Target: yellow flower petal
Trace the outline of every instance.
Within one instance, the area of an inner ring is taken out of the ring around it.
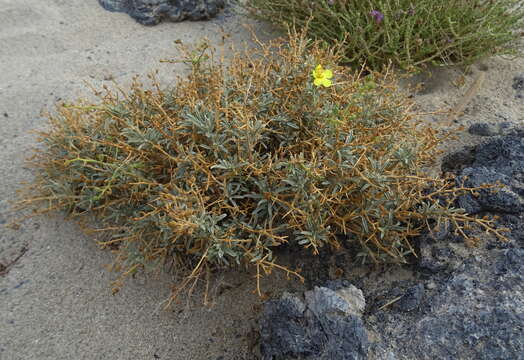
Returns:
[[[324,78],[321,80],[321,84],[325,87],[330,87],[332,85],[332,81],[326,78]]]
[[[323,73],[323,70],[321,65],[317,65],[317,67],[313,70],[312,74],[314,78],[321,78]]]
[[[324,70],[322,66],[323,65],[318,64],[312,72],[312,75],[314,79],[314,84],[318,87],[322,86],[327,87],[331,87],[332,83],[330,79],[334,76],[332,71],[328,69]]]

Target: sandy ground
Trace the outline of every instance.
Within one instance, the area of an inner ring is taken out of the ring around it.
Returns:
[[[120,293],[112,296],[109,284],[114,276],[102,268],[112,260],[110,254],[98,250],[94,242],[80,231],[74,224],[59,217],[24,220],[19,229],[0,228],[0,263],[6,264],[23,254],[6,276],[0,276],[0,360],[40,359],[248,359],[250,332],[253,321],[253,309],[260,301],[252,292],[254,285],[250,274],[226,274],[225,279],[230,285],[217,298],[214,308],[194,307],[188,311],[179,306],[168,312],[161,310],[162,302],[168,297],[172,278],[165,274],[154,279],[139,277],[128,282]],[[209,22],[168,23],[149,28],[139,25],[126,15],[106,12],[93,0],[0,0],[0,224],[7,224],[21,216],[9,212],[9,202],[16,198],[15,192],[22,182],[30,180],[32,174],[24,165],[24,159],[35,142],[35,135],[29,131],[45,128],[46,119],[40,115],[41,109],[52,109],[54,103],[88,95],[85,80],[97,87],[111,83],[108,79],[113,78],[125,86],[133,76],[158,69],[162,83],[172,82],[182,67],[158,63],[159,59],[177,56],[172,42],[177,38],[189,43],[206,36],[216,45],[222,40],[222,29],[233,36],[226,41],[240,42],[249,38],[249,33],[240,25],[247,21],[235,15],[223,15]],[[453,106],[465,92],[479,71],[486,71],[486,80],[458,123],[467,125],[477,121],[507,121],[524,124],[524,100],[516,98],[511,86],[513,77],[524,72],[524,59],[512,61],[496,58],[475,66],[464,78],[464,86],[453,85],[463,79],[460,69],[438,70],[430,78],[420,77],[426,84],[425,90],[415,96],[422,109],[430,111]],[[266,289],[281,288],[282,278],[266,280]],[[456,144],[476,142],[480,139],[464,133]]]
[[[85,236],[73,223],[60,218],[38,218],[23,222],[19,230],[0,228],[0,262],[6,264],[16,258],[23,248],[28,249],[6,276],[0,277],[0,360],[54,359],[221,359],[244,359],[253,313],[252,306],[260,301],[251,292],[255,283],[234,278],[227,280],[234,287],[223,292],[212,310],[197,307],[190,311],[180,312],[180,306],[171,312],[161,311],[162,302],[169,296],[171,279],[166,275],[153,280],[141,278],[130,282],[115,297],[111,294],[110,281],[114,276],[102,268],[112,260],[110,254],[99,251],[93,241]],[[24,159],[35,142],[35,136],[29,131],[44,128],[46,121],[39,113],[44,109],[52,110],[55,102],[88,95],[86,81],[98,88],[112,83],[105,80],[111,77],[124,86],[135,76],[158,68],[160,78],[164,84],[174,81],[176,73],[183,71],[180,66],[159,63],[159,59],[178,55],[172,41],[179,39],[191,44],[206,35],[215,45],[221,42],[223,30],[232,35],[230,41],[237,43],[249,38],[249,33],[241,26],[246,20],[230,15],[223,15],[209,22],[170,23],[148,28],[140,25],[126,15],[106,12],[93,0],[0,0],[0,225],[9,223],[21,215],[9,213],[9,201],[15,199],[15,190],[32,175],[24,165]],[[242,279],[253,280],[246,273]]]

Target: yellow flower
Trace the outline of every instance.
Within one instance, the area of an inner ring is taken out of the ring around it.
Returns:
[[[322,86],[326,87],[330,87],[332,85],[332,81],[330,80],[333,76],[332,71],[327,69],[325,70],[321,67],[323,66],[319,64],[313,71],[312,73],[314,80],[314,84],[318,87]]]

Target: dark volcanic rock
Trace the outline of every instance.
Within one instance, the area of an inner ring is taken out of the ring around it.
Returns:
[[[312,290],[305,293],[305,300],[291,294],[286,294],[280,299],[266,302],[260,322],[261,346],[262,359],[290,359],[294,358],[307,359],[333,359],[348,360],[367,359],[368,339],[361,317],[365,304],[364,298],[361,291],[352,286],[337,290],[321,287],[316,287]]]
[[[407,291],[402,297],[396,305],[399,310],[406,312],[413,311],[419,307],[424,296],[424,284],[417,284],[417,285],[410,287]]]
[[[514,77],[512,86],[517,92],[516,98],[521,98],[523,97],[524,85],[524,74],[520,74],[520,75]]]
[[[485,144],[479,145],[471,152],[472,158],[467,159],[468,163],[466,168],[462,170],[457,181],[462,182],[467,186],[475,187],[484,184],[492,184],[499,183],[503,186],[498,192],[487,189],[479,191],[479,196],[465,195],[459,198],[459,205],[469,213],[474,214],[482,212],[517,213],[524,211],[524,131],[515,129],[512,134],[496,138]]]
[[[443,271],[451,271],[456,269],[461,266],[468,252],[462,250],[460,244],[464,242],[461,237],[452,233],[452,227],[447,223],[442,223],[440,228],[430,233],[425,234],[419,238],[418,245],[418,264],[421,269],[427,270],[431,273],[437,273]]]
[[[381,342],[377,347],[388,350],[399,358],[424,359],[524,359],[524,300],[522,296],[524,292],[524,251],[520,248],[492,250],[479,256],[473,256],[465,262],[463,268],[454,272],[451,276],[436,280],[437,286],[420,311],[410,305],[414,312],[408,317],[401,308],[397,311],[385,311],[380,313],[380,320],[369,326],[381,338]],[[423,289],[420,283],[416,289]]]
[[[110,11],[120,12],[124,12],[128,14],[141,24],[148,25],[155,25],[164,20],[176,22],[186,20],[205,20],[214,17],[224,6],[224,0],[99,0],[99,3],[106,9]]]
[[[479,197],[468,194],[460,197],[458,201],[459,206],[464,209],[468,214],[476,214],[482,212],[517,213],[524,211],[524,200],[520,194],[524,194],[524,184],[523,184],[493,168],[478,167],[476,168],[465,168],[459,181],[467,177],[463,184],[469,187],[478,187],[484,184],[495,184],[499,183],[503,186],[499,189],[484,189],[479,191]]]
[[[497,130],[493,125],[486,123],[475,123],[470,126],[468,130],[469,133],[474,135],[485,136],[491,136],[496,135],[498,134]]]
[[[471,125],[467,131],[471,134],[481,136],[488,136],[505,135],[510,134],[512,130],[511,126],[509,122],[503,122],[498,124],[482,123],[476,123]]]
[[[484,144],[450,155],[442,166],[448,171],[454,171],[467,186],[476,186],[498,182],[502,185],[501,191],[482,190],[477,197],[467,195],[460,198],[458,203],[469,212],[500,215],[499,225],[510,228],[509,241],[504,242],[485,239],[484,246],[469,248],[451,231],[438,230],[435,234],[421,237],[419,245],[419,267],[430,278],[426,283],[432,285],[424,287],[422,282],[413,284],[397,302],[389,308],[378,310],[366,319],[369,331],[375,334],[379,340],[371,346],[370,352],[378,359],[384,358],[383,354],[392,354],[399,359],[524,359],[524,234],[524,143],[522,130],[515,129],[508,135],[494,138]],[[368,293],[367,301],[373,304],[373,293]]]

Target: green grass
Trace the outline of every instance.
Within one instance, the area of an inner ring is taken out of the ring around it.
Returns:
[[[299,29],[306,29],[309,36],[333,44],[340,42],[344,48],[345,60],[355,66],[365,65],[376,70],[381,70],[383,66],[391,62],[403,68],[420,68],[428,64],[444,65],[459,64],[470,64],[479,59],[493,54],[508,55],[516,55],[518,42],[521,36],[524,10],[522,1],[515,0],[327,0],[247,0],[246,5],[253,16],[276,24],[283,27],[295,26]],[[384,15],[382,19],[372,16],[374,10]]]

